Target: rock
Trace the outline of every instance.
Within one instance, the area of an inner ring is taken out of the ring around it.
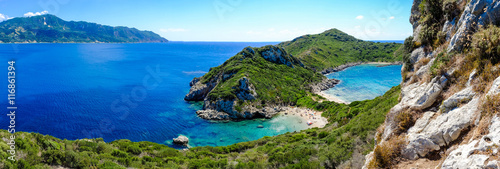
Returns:
[[[319,92],[332,88],[338,84],[339,82],[340,84],[340,80],[334,79],[330,79],[326,78],[322,80],[322,82],[316,84],[312,84],[311,87],[311,91],[315,92]]]
[[[189,83],[190,87],[194,86],[196,83],[200,81],[200,78],[197,77],[195,78]]]
[[[264,126],[262,125],[258,125],[257,128],[264,128]]]
[[[173,143],[176,144],[184,146],[188,146],[187,145],[189,141],[189,140],[186,136],[182,135],[177,136],[179,137],[173,139]]]
[[[430,107],[435,101],[443,89],[443,86],[446,82],[446,77],[442,76],[440,77],[436,77],[429,83],[425,83],[421,85],[414,83],[402,88],[402,97],[401,102],[413,109],[421,110]]]
[[[407,135],[409,143],[403,151],[404,157],[413,160],[426,155],[430,152],[440,150],[440,147],[448,145],[453,141],[457,139],[463,130],[474,124],[474,119],[479,117],[480,113],[478,112],[479,98],[476,97],[464,106],[455,109],[447,113],[442,114],[438,116],[433,120],[430,121],[423,130],[415,129],[410,128],[410,129]],[[426,123],[423,119],[420,123]],[[419,128],[423,124],[418,124]]]
[[[287,65],[288,66],[294,68],[294,65],[300,65],[298,66],[304,67],[303,63],[299,60],[289,56],[283,48],[279,48],[274,46],[270,46],[269,49],[265,50],[261,52],[261,56],[266,60],[274,63]]]
[[[466,103],[470,101],[476,94],[473,90],[472,87],[468,87],[464,89],[463,90],[456,93],[444,101],[443,102],[440,107],[440,109],[442,113],[446,113],[455,108],[460,104]]]
[[[430,71],[430,68],[433,63],[434,63],[435,59],[436,58],[434,58],[430,60],[429,63],[419,68],[419,69],[416,73],[416,74],[419,78],[423,78],[424,75]]]
[[[490,0],[471,0],[467,5],[462,13],[462,14],[456,25],[455,29],[457,29],[455,35],[451,39],[447,49],[448,52],[456,51],[460,51],[465,43],[467,38],[465,38],[479,29],[479,27],[483,27],[487,24],[492,23],[496,23],[500,20],[500,16],[497,14],[500,13],[500,1],[493,2]]]
[[[334,72],[338,72],[346,69],[347,68],[354,66],[360,65],[364,63],[362,62],[356,62],[352,63],[349,63],[338,66],[334,68],[328,68],[322,71],[321,73],[325,75],[326,74],[332,73]]]
[[[500,168],[498,161],[494,160],[490,161],[486,163],[490,156],[489,156],[491,149],[497,149],[500,145],[500,117],[496,116],[491,120],[491,124],[489,127],[489,133],[478,140],[472,140],[469,144],[461,145],[456,149],[452,151],[448,157],[443,161],[442,168]]]
[[[498,77],[498,78],[494,80],[491,87],[486,96],[491,96],[496,95],[500,93],[500,77]]]
[[[425,52],[424,51],[424,47],[420,47],[416,49],[411,53],[410,62],[413,64],[420,60],[421,59],[427,56]]]
[[[189,101],[202,101],[214,87],[215,87],[216,83],[212,83],[202,84],[198,79],[191,87],[189,93],[185,96],[184,100]],[[194,80],[190,82],[190,86],[192,84]]]
[[[238,89],[236,95],[238,99],[243,100],[255,100],[257,95],[257,94],[254,88],[246,77],[244,77],[239,80],[239,84]]]

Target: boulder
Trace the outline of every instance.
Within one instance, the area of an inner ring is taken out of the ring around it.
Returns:
[[[422,84],[414,83],[409,85],[402,88],[402,96],[401,103],[413,109],[422,110],[427,108],[431,106],[435,101],[443,89],[443,87],[446,83],[447,79],[443,76],[439,77],[435,77],[431,82]]]
[[[238,89],[236,93],[237,98],[241,100],[255,100],[257,95],[257,94],[254,88],[246,77],[244,77],[239,80],[239,84]]]
[[[408,144],[403,151],[403,157],[413,160],[426,155],[430,152],[440,150],[440,147],[449,145],[450,143],[458,138],[462,131],[475,124],[473,120],[479,118],[480,114],[478,110],[479,102],[479,98],[476,97],[465,105],[448,112],[449,113],[444,113],[438,116],[433,120],[425,120],[417,121],[418,124],[408,130]],[[424,129],[419,128],[425,125]],[[414,129],[414,127],[418,127],[418,129]]]
[[[182,135],[177,136],[179,137],[173,139],[173,143],[176,144],[184,146],[187,146],[189,142],[189,140],[186,136]]]
[[[443,102],[440,107],[440,109],[442,113],[446,113],[455,108],[460,104],[469,102],[476,94],[473,90],[472,87],[468,87],[464,89],[463,90],[456,93],[444,101]]]

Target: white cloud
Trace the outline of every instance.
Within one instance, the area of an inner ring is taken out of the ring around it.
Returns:
[[[33,13],[34,12],[29,12],[24,14],[24,17],[29,17],[41,15],[48,14],[48,11],[45,10],[45,11]]]
[[[361,20],[365,17],[362,15],[360,15],[356,17],[356,19]]]
[[[172,32],[184,32],[188,31],[188,30],[180,28],[171,28],[167,29],[160,29],[160,32],[165,32],[163,33]]]
[[[11,17],[7,17],[9,16],[0,13],[0,22],[1,22],[8,20],[13,18]]]
[[[395,18],[396,17],[393,16],[389,17],[390,20],[395,19]]]

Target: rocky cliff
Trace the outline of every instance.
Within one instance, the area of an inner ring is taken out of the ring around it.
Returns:
[[[424,166],[428,168],[500,168],[500,138],[500,63],[500,28],[496,27],[500,24],[500,1],[496,0],[415,0],[412,8],[410,21],[414,29],[414,35],[406,40],[404,46],[407,54],[404,58],[402,90],[399,104],[390,110],[383,125],[379,127],[374,151],[367,155],[364,168],[418,168]]]
[[[215,120],[246,119],[258,117],[264,117],[269,118],[282,110],[284,106],[296,104],[295,103],[298,98],[307,96],[309,91],[323,90],[330,88],[337,84],[339,80],[330,80],[318,73],[305,67],[300,60],[289,54],[282,48],[274,46],[267,46],[260,48],[254,48],[248,47],[218,67],[213,68],[201,78],[194,78],[190,83],[191,88],[189,92],[185,97],[185,101],[204,101],[204,109],[196,112],[201,118]]]

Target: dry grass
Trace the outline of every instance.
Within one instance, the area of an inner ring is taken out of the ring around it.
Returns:
[[[406,143],[406,138],[403,136],[397,136],[399,137],[394,137],[389,140],[384,142],[379,145],[376,146],[374,152],[374,158],[370,162],[368,167],[371,168],[390,168],[394,165],[398,163],[400,161],[401,157],[400,157],[402,149],[403,149]]]
[[[396,115],[395,120],[395,121],[398,125],[398,129],[394,132],[399,135],[400,134],[406,132],[409,128],[413,126],[416,120],[415,115],[418,114],[412,111],[408,110],[407,110]]]
[[[500,94],[495,94],[497,95],[489,96],[485,97],[482,101],[481,108],[481,110],[483,117],[490,115],[493,115],[500,112]]]

